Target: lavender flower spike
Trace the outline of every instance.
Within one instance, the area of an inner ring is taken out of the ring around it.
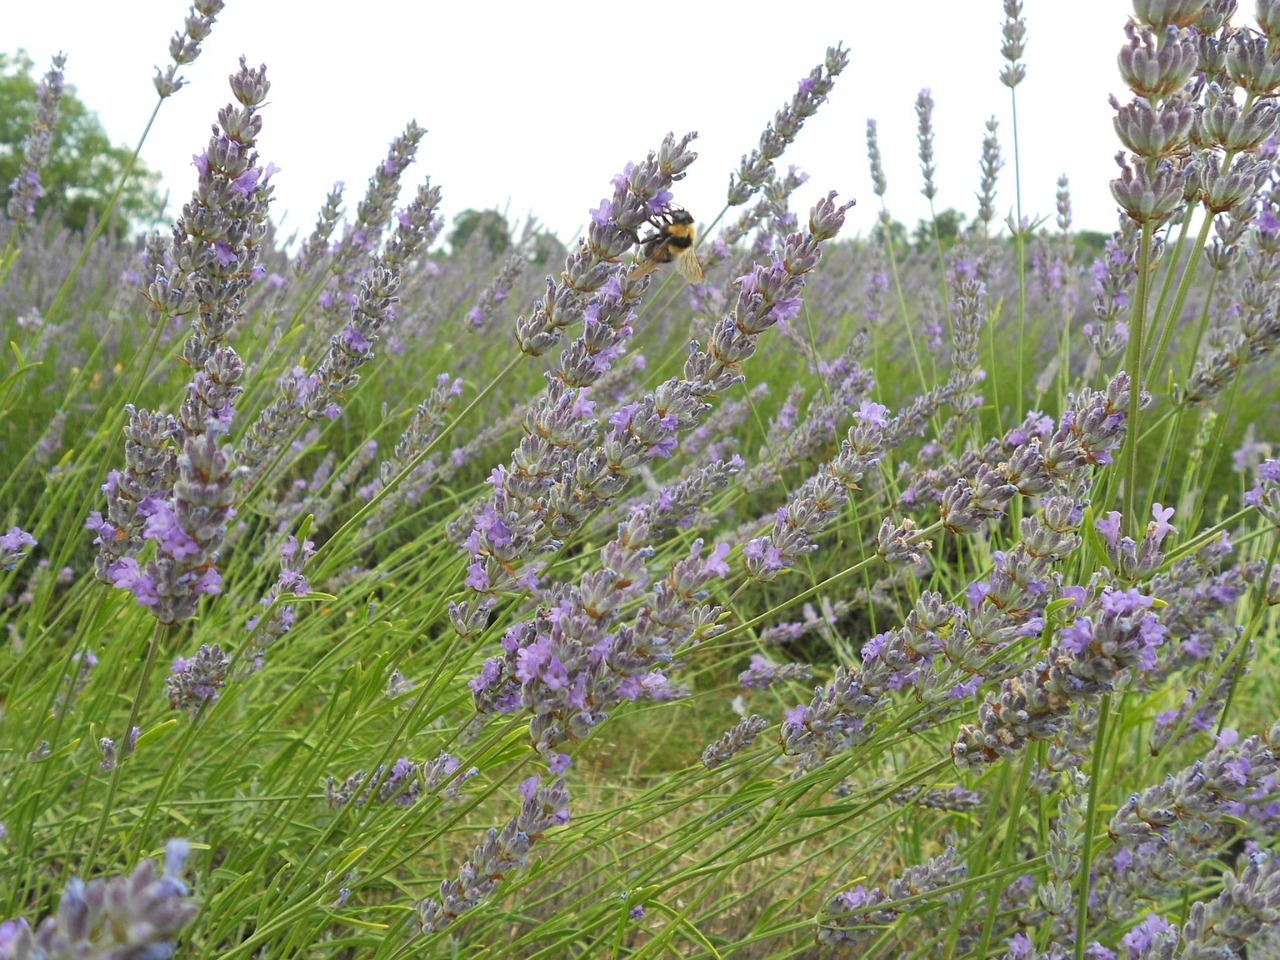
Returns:
[[[34,932],[23,918],[0,923],[0,960],[127,960],[167,960],[175,955],[172,937],[196,918],[199,907],[185,899],[188,889],[181,876],[190,845],[184,840],[173,840],[167,843],[164,870],[158,876],[155,862],[144,859],[132,874],[95,879],[86,884],[75,877],[67,882],[56,913],[43,920]]]
[[[566,824],[570,818],[568,790],[562,777],[547,786],[540,786],[540,778],[535,776],[524,781],[520,787],[523,803],[519,814],[510,820],[501,831],[491,828],[485,840],[474,848],[471,858],[460,867],[456,878],[442,881],[438,898],[429,898],[416,904],[422,931],[431,934],[448,928],[466,912],[488,898],[511,872],[527,864],[527,857],[537,841],[544,839],[546,831],[553,826]],[[567,757],[557,766],[568,768]]]
[[[769,124],[761,134],[758,147],[748,156],[743,156],[737,175],[731,175],[727,201],[731,207],[745,203],[770,177],[773,161],[780,157],[802,127],[804,119],[814,114],[834,85],[834,78],[840,74],[849,61],[849,53],[838,45],[827,49],[824,64],[816,67],[800,82],[798,90],[790,102],[776,113],[773,123]]]
[[[221,593],[222,578],[216,567],[218,552],[226,533],[227,523],[234,515],[233,482],[239,475],[228,447],[220,447],[212,435],[187,439],[183,453],[178,459],[179,480],[174,484],[172,500],[149,498],[142,512],[147,517],[143,536],[156,542],[158,556],[143,569],[134,557],[122,557],[107,570],[114,586],[132,591],[140,604],[151,609],[161,623],[173,625],[194,615],[201,595]]]
[[[62,73],[67,57],[60,53],[52,58],[51,67],[38,87],[36,116],[24,146],[24,158],[18,174],[9,185],[10,193],[7,210],[9,217],[21,226],[35,216],[38,200],[45,194],[40,182],[40,170],[49,157],[65,83]]]
[[[179,67],[194,63],[201,51],[200,44],[209,34],[217,16],[225,5],[223,0],[195,0],[184,23],[184,30],[174,34],[170,41],[169,50],[172,62],[163,72],[158,68],[153,82],[161,99],[168,98],[184,86],[184,79],[176,74]]]

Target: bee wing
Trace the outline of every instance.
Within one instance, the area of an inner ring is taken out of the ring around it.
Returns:
[[[701,284],[705,277],[704,270],[696,255],[694,248],[690,245],[679,252],[675,258],[678,270],[687,281],[692,284]]]
[[[633,282],[656,271],[662,264],[670,259],[667,246],[663,244],[648,252],[646,258],[636,264],[628,276],[628,281]]]

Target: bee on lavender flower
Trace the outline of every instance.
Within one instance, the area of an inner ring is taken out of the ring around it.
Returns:
[[[696,230],[693,218],[685,209],[673,207],[663,213],[650,217],[649,221],[655,232],[641,239],[641,258],[629,275],[629,280],[633,281],[654,272],[662,265],[674,261],[681,275],[691,284],[701,283],[705,275],[694,248]]]

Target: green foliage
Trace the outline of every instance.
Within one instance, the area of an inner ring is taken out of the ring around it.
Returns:
[[[37,217],[52,216],[73,231],[82,232],[90,222],[101,217],[133,152],[130,148],[114,145],[95,113],[78,98],[69,84],[62,98],[50,157],[40,172],[44,195],[37,204]],[[7,203],[10,182],[17,176],[23,160],[23,146],[34,119],[38,81],[33,60],[22,50],[15,55],[0,53],[0,185]],[[111,232],[121,237],[159,222],[164,207],[160,175],[145,168],[140,161],[135,164],[112,214]]]
[[[1073,245],[1077,255],[1077,260],[1081,262],[1088,262],[1103,254],[1109,235],[1096,231],[1086,231],[1073,234],[1072,239]]]
[[[510,248],[512,244],[511,228],[506,218],[495,210],[478,211],[473,209],[468,209],[457,215],[454,220],[454,226],[448,236],[448,241],[453,251],[460,251],[472,241],[473,236],[477,236],[494,256],[500,255]]]
[[[908,244],[907,226],[896,220],[891,220],[887,226],[884,222],[878,220],[871,234],[874,243],[879,246],[891,245],[895,250],[905,250]]]
[[[944,253],[951,249],[962,235],[966,215],[952,208],[939,212],[933,220],[919,220],[913,234],[914,248],[919,252],[932,250],[936,241]]]

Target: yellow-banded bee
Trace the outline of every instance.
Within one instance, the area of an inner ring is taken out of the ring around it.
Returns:
[[[665,213],[651,217],[649,221],[656,231],[641,240],[641,258],[629,275],[629,280],[633,281],[656,271],[659,266],[674,260],[680,273],[689,283],[696,284],[704,280],[704,270],[696,255],[694,247],[696,230],[693,218],[687,211],[679,208],[671,208]]]

